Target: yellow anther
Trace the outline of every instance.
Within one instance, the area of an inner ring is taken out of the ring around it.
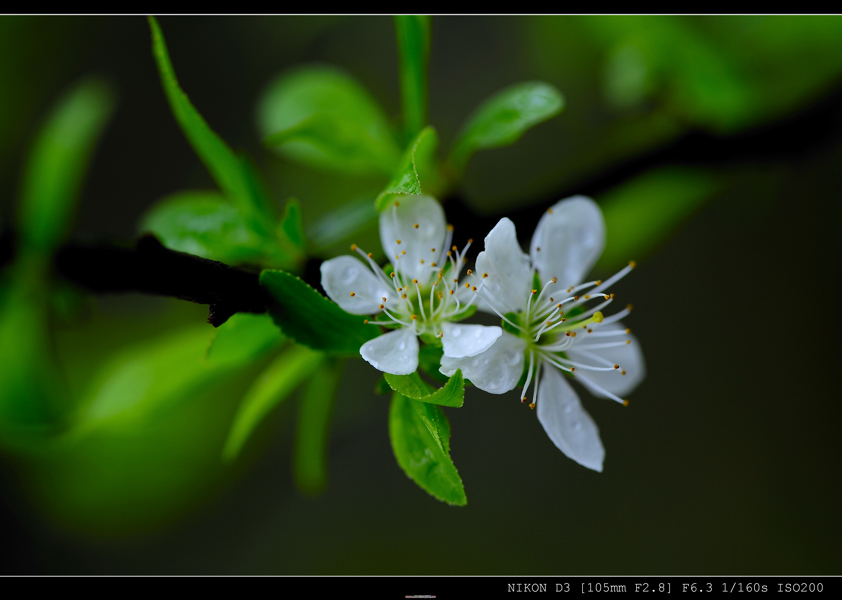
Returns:
[[[395,207],[398,207],[399,205],[399,201],[395,201],[394,204]]]
[[[396,242],[397,244],[401,244],[401,240],[399,239],[397,239]]]
[[[571,372],[575,372],[575,367],[571,367],[570,370]]]
[[[432,262],[430,263],[432,267],[436,267],[438,265],[434,262]]]
[[[465,283],[465,287],[466,289],[470,289],[470,285],[469,283]]]
[[[474,285],[471,289],[473,290],[471,291],[476,291],[477,289],[476,285],[475,287]]]
[[[417,285],[418,281],[417,279],[413,279],[412,281],[415,285],[416,283]]]
[[[411,320],[415,320],[417,319],[417,315],[413,314],[412,316],[411,314]]]
[[[391,278],[394,278],[396,276],[395,272],[391,272],[390,275]]]
[[[457,246],[455,245],[453,245],[451,249],[451,250],[455,252],[456,250],[457,252]]]
[[[452,224],[447,224],[447,230],[451,232],[455,229],[454,228]]]
[[[627,407],[629,405],[629,401],[626,399],[627,400],[623,400],[623,406]]]
[[[625,330],[626,334],[630,334],[632,329],[628,328]]]
[[[627,340],[626,343],[627,345],[630,344],[631,340]]]
[[[373,253],[369,253],[366,255],[370,258],[373,258]]]
[[[448,257],[451,257],[452,256],[452,252],[450,251],[448,251],[447,254]]]
[[[350,294],[351,297],[354,297],[356,295],[355,292],[351,291]]]
[[[552,281],[553,284],[557,283],[557,278],[553,277],[551,281]]]
[[[615,294],[613,293],[612,293],[609,295],[611,299],[614,299],[615,298]]]
[[[589,333],[592,333],[593,330],[589,328],[588,330],[587,328],[587,332]]]
[[[406,299],[407,298],[407,294],[403,294],[401,295],[402,299]]]
[[[452,295],[455,293],[453,292],[455,291],[451,290],[449,292],[450,295]]]
[[[553,214],[553,212],[552,208],[549,208],[548,211],[549,214]]]
[[[571,336],[574,337],[576,336],[576,332],[574,331],[575,332],[571,332]]]
[[[627,308],[629,311],[633,310],[633,305],[628,303]]]
[[[420,264],[424,264],[426,262],[422,259],[420,259]]]
[[[574,300],[578,300],[579,298],[579,296],[574,296]]]
[[[385,303],[387,300],[387,298],[386,297],[382,297],[382,301]]]
[[[529,405],[530,409],[535,409],[536,405],[535,403],[530,403]]]
[[[584,298],[586,299],[590,299],[591,296],[589,295],[585,295]]]
[[[469,238],[467,243],[469,244],[473,243],[473,239],[471,238]]]
[[[604,299],[608,300],[610,298],[609,295],[605,294],[603,295]]]
[[[601,285],[602,281],[600,280],[596,280],[595,284],[598,286],[599,285]]]
[[[352,243],[350,247],[352,251],[356,251],[357,249],[357,245]]]
[[[636,268],[637,264],[635,261],[631,261],[630,260],[629,265],[632,269]]]
[[[536,289],[532,289],[531,292],[533,295],[537,293],[539,291]]]
[[[406,251],[401,251],[401,255],[405,255],[406,253]]]
[[[418,229],[419,228],[419,224],[417,223],[415,223],[414,226],[415,229]]]
[[[483,273],[482,278],[486,278],[488,277],[488,273]]]
[[[622,370],[621,373],[621,375],[626,375],[626,371],[624,370]]]
[[[617,364],[615,364],[614,367],[614,369],[619,369],[619,365]]]
[[[385,308],[384,304],[380,304],[379,306],[379,310],[380,308],[381,310]]]
[[[433,254],[436,250],[435,248],[431,248],[431,252],[433,252]]]
[[[472,270],[470,269],[468,269],[467,272],[468,275],[471,275],[472,274]]]

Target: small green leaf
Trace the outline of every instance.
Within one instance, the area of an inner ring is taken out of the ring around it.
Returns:
[[[326,169],[356,174],[375,173],[390,175],[400,160],[400,150],[393,137],[387,120],[380,108],[363,87],[348,75],[328,67],[308,67],[284,74],[275,79],[263,93],[257,107],[259,132],[266,138],[266,144],[292,159]]]
[[[291,260],[273,241],[257,234],[249,227],[239,211],[216,192],[193,191],[177,193],[161,200],[141,220],[140,232],[152,232],[168,248],[231,264],[245,263],[256,264],[287,265]]]
[[[112,111],[113,95],[109,87],[99,80],[91,79],[82,82],[67,93],[58,103],[39,132],[28,158],[23,176],[19,220],[20,236],[23,247],[39,253],[49,253],[61,240],[69,228],[75,202],[79,192],[95,145]]]
[[[674,168],[663,168],[643,175],[613,190],[604,196],[601,206],[606,224],[606,247],[598,262],[598,267],[607,271],[619,268],[633,259],[638,261],[665,241],[697,210],[721,188],[722,183],[719,177],[698,169]]]
[[[427,127],[408,145],[400,164],[391,182],[378,196],[375,202],[375,206],[378,212],[384,210],[397,197],[409,195],[420,195],[425,192],[434,195],[437,187],[440,183],[440,179],[436,171],[435,152],[438,142],[438,137],[434,128]]]
[[[284,213],[279,224],[279,230],[302,254],[305,250],[306,242],[300,205],[299,201],[295,198],[290,198],[285,206]]]
[[[245,394],[235,417],[222,453],[225,460],[231,460],[236,457],[253,430],[270,411],[281,402],[303,381],[308,378],[324,359],[324,355],[299,345],[294,345],[284,352],[269,365]]]
[[[327,453],[331,418],[344,361],[326,360],[320,364],[304,388],[299,411],[299,417],[293,456],[293,473],[299,489],[310,494],[320,493],[327,486]]]
[[[206,364],[212,367],[220,365],[242,364],[252,361],[272,349],[277,347],[284,341],[284,337],[275,325],[270,315],[240,312],[233,315],[224,323],[214,330],[205,359]]]
[[[475,151],[509,145],[519,139],[527,129],[558,114],[564,106],[564,99],[560,92],[550,85],[542,82],[525,82],[510,87],[496,94],[484,102],[470,118],[455,143],[450,158],[451,163],[457,171],[462,171],[468,160]]]
[[[464,400],[464,383],[461,370],[457,370],[455,374],[449,379],[445,386],[437,390],[421,379],[417,372],[409,375],[396,375],[385,373],[384,377],[386,381],[393,390],[409,398],[427,403],[453,407],[462,407]]]
[[[415,137],[427,123],[428,83],[427,76],[430,47],[430,17],[423,15],[398,15],[394,17],[398,44],[399,66],[403,112],[408,138]]]
[[[365,343],[379,334],[376,326],[364,323],[364,317],[347,313],[332,301],[326,298],[295,275],[283,271],[265,270],[260,274],[260,283],[269,293],[275,302],[270,308],[270,312],[276,324],[290,338],[313,349],[346,356],[358,356],[360,347]]]
[[[149,17],[149,22],[152,33],[152,45],[163,87],[174,115],[186,137],[222,191],[238,208],[250,226],[262,232],[269,231],[268,224],[273,221],[271,206],[256,177],[253,167],[246,158],[235,155],[222,139],[211,129],[181,89],[177,80],[160,27],[154,17]]]
[[[462,482],[450,457],[449,439],[450,435],[449,423],[439,407],[410,399],[396,392],[392,400],[389,417],[389,431],[393,450],[399,465],[410,478],[429,493],[438,499],[453,505],[464,506],[467,502]]]

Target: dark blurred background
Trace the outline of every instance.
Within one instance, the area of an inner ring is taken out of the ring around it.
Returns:
[[[388,398],[373,394],[377,373],[360,359],[348,362],[334,416],[328,490],[315,498],[299,493],[289,473],[296,399],[287,401],[261,425],[238,461],[226,467],[219,455],[240,398],[261,365],[185,391],[191,398],[164,417],[139,427],[107,429],[45,452],[0,455],[0,521],[6,574],[838,574],[842,565],[839,473],[841,404],[834,383],[840,362],[840,196],[842,185],[842,19],[835,17],[435,17],[432,22],[430,117],[446,150],[469,113],[491,93],[522,80],[545,80],[565,94],[566,109],[510,147],[478,154],[470,161],[462,187],[444,204],[460,218],[460,234],[480,239],[499,217],[511,214],[526,245],[539,212],[566,195],[587,193],[605,207],[642,207],[629,215],[629,230],[652,230],[652,242],[641,255],[615,257],[611,238],[596,276],[610,275],[613,262],[636,258],[640,266],[616,288],[636,309],[626,321],[642,344],[649,374],[626,408],[582,394],[583,403],[599,425],[607,456],[603,474],[588,471],[561,455],[514,393],[495,397],[469,390],[464,408],[450,410],[452,457],[466,486],[467,508],[447,507],[420,490],[396,465],[387,431]],[[61,93],[84,76],[99,75],[117,91],[116,111],[94,156],[76,216],[74,241],[126,241],[137,237],[139,218],[159,199],[176,191],[214,187],[170,113],[152,57],[148,24],[143,17],[6,17],[0,23],[0,228],[12,221],[24,156],[39,125]],[[273,76],[296,65],[322,63],[338,66],[357,78],[396,120],[400,106],[394,26],[389,17],[161,17],[160,21],[181,86],[211,126],[233,147],[247,150],[261,166],[279,203],[290,195],[301,199],[306,227],[337,205],[378,194],[382,180],[323,173],[263,150],[253,114],[256,101]],[[141,295],[85,296],[53,323],[54,345],[68,398],[83,392],[89,380],[113,355],[150,345],[176,328],[193,328],[199,354],[210,335],[205,306]],[[661,227],[664,205],[687,207]],[[359,235],[375,246],[374,230]]]

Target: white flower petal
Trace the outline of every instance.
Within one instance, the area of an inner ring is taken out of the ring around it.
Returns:
[[[475,356],[491,347],[502,334],[502,329],[496,326],[470,325],[444,322],[442,326],[443,335],[442,340],[444,355],[453,358],[461,358]]]
[[[411,329],[401,327],[401,329],[387,333],[365,343],[360,350],[361,356],[378,370],[395,375],[407,375],[415,372],[418,366],[418,353],[419,349],[417,337]]]
[[[545,364],[539,388],[537,407],[538,418],[553,443],[567,456],[585,467],[601,472],[605,454],[596,425],[590,416],[582,407],[577,395],[557,369]]]
[[[393,307],[397,301],[395,289],[387,286],[386,282],[375,276],[368,266],[351,256],[341,256],[323,262],[320,267],[321,273],[321,283],[329,297],[348,313],[363,315],[379,312],[379,305],[384,304],[382,298],[387,297],[386,306]]]
[[[449,377],[453,375],[457,369],[461,369],[464,377],[470,380],[478,388],[489,393],[500,394],[510,391],[516,386],[523,372],[525,343],[522,339],[504,332],[488,350],[472,357],[454,358],[442,356],[440,372]]]
[[[406,280],[417,279],[422,283],[427,283],[438,269],[430,264],[440,262],[440,257],[445,255],[446,222],[443,209],[438,201],[428,196],[400,198],[398,207],[388,207],[380,214],[379,227],[382,245],[387,258]]]
[[[574,361],[595,366],[607,366],[603,363],[599,363],[592,357],[597,356],[613,364],[619,365],[620,369],[609,371],[590,371],[578,368],[575,375],[586,385],[590,382],[621,398],[633,391],[645,377],[645,365],[639,342],[630,334],[606,337],[593,337],[581,331],[575,345],[566,351],[569,358]],[[624,331],[625,327],[619,321],[605,326],[593,327],[593,332]],[[630,344],[609,348],[601,348],[595,347],[614,342],[624,342],[630,339]],[[588,390],[598,397],[607,397],[589,385]]]
[[[559,202],[543,215],[536,229],[531,243],[530,252],[533,264],[540,274],[544,283],[555,277],[559,281],[553,289],[565,289],[583,282],[583,278],[591,269],[601,254],[605,244],[605,226],[602,214],[598,206],[590,199],[583,196],[576,196]]]
[[[526,307],[526,303],[532,286],[533,278],[528,256],[522,251],[517,239],[515,225],[507,218],[502,218],[485,238],[485,250],[479,254],[476,260],[476,269],[478,276],[482,278],[482,298],[502,313],[523,311]]]

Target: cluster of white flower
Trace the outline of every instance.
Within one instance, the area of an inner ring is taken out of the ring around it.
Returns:
[[[348,313],[378,316],[369,323],[393,329],[361,346],[361,356],[380,371],[398,375],[412,374],[418,367],[419,340],[442,345],[441,373],[451,377],[458,369],[478,388],[496,395],[508,392],[522,383],[521,401],[535,409],[548,436],[565,455],[587,467],[601,472],[605,453],[595,424],[582,405],[562,370],[597,396],[620,401],[644,378],[644,363],[638,342],[619,321],[631,311],[631,305],[608,317],[602,313],[615,299],[608,288],[634,268],[633,262],[608,280],[581,282],[603,251],[606,230],[601,212],[592,200],[579,196],[557,202],[541,219],[532,238],[529,256],[521,250],[512,221],[502,218],[485,238],[485,248],[476,258],[476,269],[459,281],[469,243],[460,253],[452,243],[452,227],[446,224],[442,208],[435,199],[423,196],[399,201],[380,215],[380,238],[391,265],[384,270],[367,253],[352,245],[363,261],[345,255],[322,263],[322,284],[328,295]],[[467,325],[456,322],[474,313],[473,307],[500,316],[502,326]]]

